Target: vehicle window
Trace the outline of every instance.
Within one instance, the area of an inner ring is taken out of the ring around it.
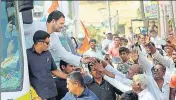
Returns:
[[[1,90],[2,92],[7,91],[18,91],[22,89],[23,71],[23,62],[22,64],[23,58],[21,57],[23,57],[21,48],[22,48],[21,44],[20,33],[20,26],[17,25],[19,25],[17,15],[17,10],[15,6],[16,6],[14,1],[2,1],[1,4],[1,30],[0,34],[1,40],[0,44],[1,49],[0,52],[2,57],[1,58]]]
[[[44,1],[34,1],[34,3],[33,16],[34,20],[40,20],[44,15]]]

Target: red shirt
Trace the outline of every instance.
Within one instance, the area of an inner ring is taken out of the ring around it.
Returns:
[[[108,51],[108,55],[109,54],[113,57],[119,57],[119,48],[112,47],[112,49],[111,47]]]

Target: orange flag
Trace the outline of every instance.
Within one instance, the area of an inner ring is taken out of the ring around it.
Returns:
[[[54,0],[53,2],[52,0],[52,5],[49,7],[48,12],[49,14],[57,9],[59,6],[58,0]]]
[[[89,49],[89,42],[88,38],[89,38],[88,32],[85,26],[82,22],[81,20],[81,23],[83,27],[85,35],[85,36],[82,43],[81,47],[77,50],[79,54],[82,54]]]

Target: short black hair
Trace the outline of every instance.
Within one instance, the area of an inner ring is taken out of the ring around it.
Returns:
[[[63,71],[62,66],[62,65],[66,67],[68,64],[68,63],[62,60],[60,60],[60,67],[61,71]]]
[[[124,93],[121,95],[121,100],[138,100],[138,96],[137,93],[136,93],[132,91],[128,91]]]
[[[91,39],[90,38],[89,43],[94,42],[96,43],[96,40],[95,39]]]
[[[151,32],[149,33],[155,32],[153,33],[157,33],[157,31],[153,29],[149,31]]]
[[[132,27],[127,28],[130,29],[132,29]]]
[[[114,38],[112,39],[114,39],[118,38],[120,41],[120,37],[118,36],[114,36]]]
[[[119,53],[126,52],[128,55],[130,52],[130,50],[128,48],[124,47],[120,47],[119,49]]]
[[[124,41],[128,43],[128,41],[125,37],[124,40]]]
[[[116,33],[112,35],[115,37],[116,35],[117,37],[120,36]]]
[[[120,37],[120,41],[128,42],[128,40],[124,37]]]
[[[74,69],[76,70],[74,71],[78,71],[81,72],[82,68],[78,67]]]
[[[47,32],[42,30],[39,30],[35,32],[33,38],[33,40],[34,44],[35,44],[40,41],[44,41],[45,39],[50,37],[50,36]]]
[[[75,82],[81,83],[80,84],[83,88],[85,86],[82,74],[78,71],[75,71],[71,72],[70,75],[69,73],[67,78]]]
[[[158,63],[154,66],[158,65],[162,66],[162,68],[165,72],[166,70],[166,68],[163,64],[159,63]]]
[[[61,12],[57,10],[56,10],[52,12],[51,12],[48,17],[47,20],[48,23],[50,23],[53,19],[56,20],[60,19],[61,17],[65,18],[64,14]]]

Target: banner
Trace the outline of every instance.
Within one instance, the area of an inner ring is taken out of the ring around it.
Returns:
[[[143,1],[144,3],[144,9],[145,17],[152,18],[158,18],[158,5],[157,1]]]

